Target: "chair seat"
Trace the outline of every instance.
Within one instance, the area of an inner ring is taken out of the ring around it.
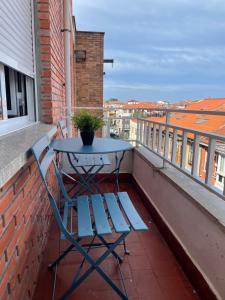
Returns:
[[[145,224],[133,205],[133,204],[126,192],[120,192],[116,194],[112,193],[105,193],[103,196],[99,194],[90,195],[84,195],[77,197],[75,202],[73,204],[64,206],[63,219],[64,225],[73,235],[75,231],[78,238],[91,237],[95,235],[102,236],[111,234],[113,230],[118,233],[127,233],[131,230],[142,231],[149,230]],[[77,212],[73,209],[76,208]],[[64,239],[63,235],[61,238]]]
[[[88,166],[86,167],[95,166],[100,166],[111,165],[111,161],[109,160],[108,155],[102,154],[104,155],[96,154],[78,154],[80,155],[76,155],[76,158],[78,159],[73,160],[73,163],[75,167],[83,167]]]

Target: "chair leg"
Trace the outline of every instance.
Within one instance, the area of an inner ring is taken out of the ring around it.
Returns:
[[[120,297],[120,298],[124,300],[128,300],[128,296],[122,292],[120,288],[118,288],[115,284],[106,274],[99,266],[114,250],[124,239],[128,234],[129,232],[125,233],[123,233],[115,242],[111,247],[110,247],[95,261],[78,243],[75,245],[77,249],[86,259],[90,264],[91,266],[86,272],[75,281],[74,280],[72,284],[70,287],[64,294],[60,299],[62,300],[66,300],[71,293],[95,270],[100,274],[103,278],[115,291]]]
[[[64,251],[63,252],[56,260],[48,265],[48,267],[50,270],[56,266],[71,250],[75,247],[72,243],[68,248]]]
[[[126,246],[126,242],[124,238],[123,245],[124,249],[124,253],[127,255],[130,255],[130,251],[128,250]]]
[[[118,259],[119,263],[121,264],[123,262],[123,258],[121,257],[113,250],[112,253],[115,258]],[[103,237],[99,236],[98,237],[108,249],[110,248],[110,244],[107,243],[107,242]]]

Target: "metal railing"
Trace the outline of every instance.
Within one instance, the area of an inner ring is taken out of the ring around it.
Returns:
[[[161,158],[162,158],[162,168],[166,167],[168,163],[187,175],[197,182],[218,195],[225,200],[225,180],[223,176],[221,185],[218,181],[217,164],[219,154],[225,158],[225,136],[211,132],[201,131],[176,125],[171,123],[171,116],[179,114],[190,114],[199,115],[200,119],[204,116],[216,116],[219,118],[224,118],[224,126],[225,124],[225,113],[220,111],[212,111],[184,110],[156,108],[152,109],[135,109],[135,118],[133,113],[128,117],[119,116],[115,113],[112,117],[108,115],[112,111],[116,112],[116,109],[90,108],[86,109],[92,109],[101,113],[105,121],[105,125],[102,131],[103,136],[125,139],[136,142],[136,145],[141,145]],[[120,112],[124,109],[119,108]],[[158,117],[153,119],[156,115]]]

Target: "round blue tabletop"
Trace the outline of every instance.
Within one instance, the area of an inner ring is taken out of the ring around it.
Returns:
[[[82,142],[81,138],[77,137],[78,138],[67,138],[58,140],[54,140],[52,144],[53,149],[58,152],[70,153],[81,154],[96,154],[111,153],[131,150],[135,147],[132,144],[126,141],[113,139],[111,138],[94,138],[93,144],[89,146],[84,146]]]

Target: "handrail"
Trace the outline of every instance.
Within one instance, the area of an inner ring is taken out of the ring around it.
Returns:
[[[200,135],[216,139],[220,140],[225,142],[225,136],[224,136],[217,134],[211,133],[204,131],[196,130],[191,128],[180,126],[174,125],[170,123],[159,122],[152,120],[148,120],[144,118],[137,118],[137,120],[144,121],[144,122],[148,122],[164,126],[169,127],[180,130],[189,132],[191,133]]]
[[[141,145],[161,158],[162,158],[164,168],[168,163],[188,176],[225,200],[225,177],[223,181],[223,186],[218,182],[216,187],[213,177],[215,173],[215,155],[222,155],[221,151],[225,150],[225,136],[211,132],[175,125],[170,122],[172,113],[208,115],[213,115],[221,117],[225,117],[225,112],[217,111],[187,110],[179,109],[157,108],[131,108],[131,113],[137,112],[137,116],[123,116],[121,112],[129,109],[119,108],[87,107],[85,108],[103,112],[103,117],[106,123],[102,133],[106,136],[111,136],[117,138],[124,138],[128,140],[135,140],[137,145]],[[206,152],[204,162],[204,173],[200,168],[200,161],[199,150]],[[154,120],[150,118],[155,116],[160,112],[164,113],[160,115],[166,120]],[[148,112],[147,117],[139,116],[139,112]],[[114,111],[115,115],[107,115],[109,111]],[[71,109],[84,109],[85,107],[74,107]],[[118,116],[117,108],[119,112],[122,116]]]

